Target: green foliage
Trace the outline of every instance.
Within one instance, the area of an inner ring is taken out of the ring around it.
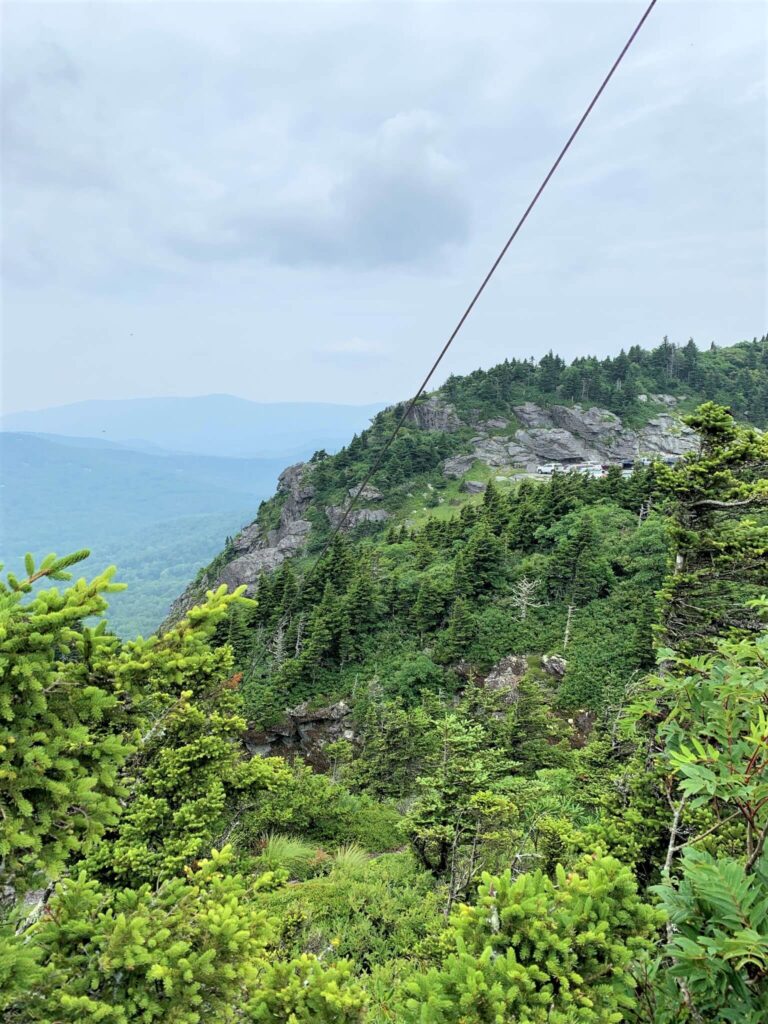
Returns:
[[[26,558],[27,577],[21,580],[11,575],[6,586],[0,584],[0,804],[2,815],[0,883],[23,890],[56,875],[70,856],[88,848],[117,819],[125,789],[118,772],[133,748],[121,728],[125,720],[126,689],[118,679],[100,672],[100,662],[114,653],[114,643],[102,626],[86,628],[83,621],[102,614],[107,607],[105,595],[119,589],[112,568],[88,582],[82,579],[63,591],[55,587],[31,593],[36,581],[70,579],[67,569],[82,561],[88,552],[78,552],[65,558],[47,557],[36,570],[31,555]]]
[[[291,879],[308,877],[320,868],[325,856],[315,845],[297,837],[273,832],[264,837],[256,863],[265,870],[274,872],[282,870],[286,871]]]
[[[661,1020],[714,1019],[755,1022],[763,1019],[768,1003],[768,878],[766,856],[768,824],[768,633],[735,641],[719,640],[714,654],[692,658],[670,657],[670,671],[652,681],[652,686],[633,707],[628,723],[630,727],[650,720],[654,725],[655,761],[666,777],[667,797],[673,813],[662,883],[653,889],[670,915],[666,956],[670,958],[669,972],[678,985],[660,987]]]
[[[265,834],[276,832],[300,835],[317,844],[356,842],[370,850],[386,850],[395,848],[403,842],[399,827],[400,816],[392,806],[379,803],[366,794],[354,795],[327,776],[315,773],[308,767],[299,763],[281,773],[278,785],[259,791],[257,799],[243,809],[237,820],[234,837],[239,847],[257,853],[263,844]],[[263,763],[275,764],[270,759]]]
[[[419,868],[409,853],[393,853],[373,858],[356,855],[354,863],[295,885],[277,887],[261,894],[258,900],[279,923],[278,946],[282,955],[293,957],[308,953],[339,956],[349,959],[357,972],[365,972],[400,958],[418,961],[429,958],[432,941],[445,927],[445,919],[440,912],[440,895],[431,876]]]
[[[290,775],[281,762],[260,759],[244,760],[238,742],[244,728],[237,677],[232,674],[232,654],[227,647],[214,649],[207,642],[234,602],[241,600],[239,591],[229,595],[222,586],[168,633],[127,644],[102,670],[111,672],[137,695],[134,711],[139,728],[135,753],[128,763],[125,778],[131,794],[117,826],[104,837],[88,858],[92,869],[124,882],[141,882],[174,875],[195,858],[204,854],[237,814],[239,806],[285,783]]]
[[[768,653],[757,595],[765,569],[763,440],[710,404],[697,413],[703,452],[671,470],[660,466],[597,480],[563,473],[542,484],[526,481],[462,500],[435,472],[440,459],[468,442],[464,432],[436,437],[408,430],[382,478],[389,510],[431,504],[435,514],[367,536],[337,537],[310,577],[289,561],[257,584],[257,603],[219,589],[164,634],[126,644],[84,621],[103,612],[112,577],[35,594],[35,576],[65,574],[68,560],[50,560],[0,592],[5,742],[0,783],[12,812],[3,821],[4,880],[20,892],[62,876],[36,900],[5,907],[0,977],[8,1020],[177,1021],[363,1022],[570,1024],[760,1019],[767,1003]],[[309,710],[343,699],[327,742],[322,741],[322,712],[301,742],[320,752],[328,774],[277,758],[248,757],[242,741],[247,724],[293,741],[298,716],[282,731],[284,710],[301,700]],[[344,452],[312,461],[312,483],[320,503],[340,503],[382,445],[392,414],[386,414]],[[474,380],[481,403],[506,401],[504,374]],[[629,408],[640,360],[627,358],[616,370]],[[654,625],[676,641],[652,679]],[[573,376],[553,358],[541,361],[550,388],[563,388]],[[671,374],[678,351],[666,344],[652,372]],[[682,555],[682,569],[664,581],[671,554]],[[686,373],[699,372],[698,354],[685,349]],[[566,667],[541,659],[543,652],[564,654]]]
[[[634,981],[630,968],[634,957],[652,946],[651,940],[661,916],[639,898],[632,873],[611,857],[588,857],[568,873],[559,866],[554,881],[539,871],[513,878],[509,870],[497,878],[484,873],[475,906],[458,908],[452,919],[454,948],[443,964],[408,983],[409,997],[403,1006],[401,1020],[422,1024],[461,1024],[466,1021],[493,1024],[514,1020],[520,1024],[617,1024],[634,1004]]]
[[[748,599],[760,597],[768,585],[768,435],[738,426],[728,410],[709,401],[686,420],[701,435],[701,452],[696,458],[689,457],[673,468],[660,468],[657,482],[672,515],[672,537],[675,548],[675,568],[663,591],[663,637],[666,644],[688,655],[710,648],[714,638],[729,634],[744,635],[759,629],[759,622],[746,606]]]
[[[158,889],[146,884],[137,889],[106,889],[83,873],[60,884],[43,916],[10,944],[22,948],[35,963],[25,980],[34,985],[10,987],[4,978],[3,1006],[7,1022],[104,1022],[127,1024],[138,1020],[193,1024],[212,1019],[223,1022],[240,1020],[345,1024],[359,1020],[363,1000],[344,966],[327,968],[308,956],[295,963],[276,965],[269,962],[266,949],[273,936],[272,924],[265,911],[256,906],[242,877],[228,872],[231,855],[227,848],[179,878],[168,879]],[[271,885],[267,875],[255,887]]]
[[[359,987],[352,980],[350,966],[343,964],[325,966],[315,957],[303,955],[296,960],[289,962],[275,962],[265,967],[260,980],[261,989],[248,1005],[246,1018],[259,1024],[346,1024],[356,1024],[363,1020],[364,998]]]
[[[227,857],[216,854],[187,877],[169,880],[156,891],[147,884],[139,889],[109,890],[82,874],[59,884],[48,911],[24,936],[38,962],[36,982],[31,992],[18,992],[7,1009],[9,1021],[106,1021],[115,1022],[176,1020],[181,1024],[195,1024],[214,1012],[220,1020],[234,1020],[233,1001],[243,985],[256,982],[252,961],[262,956],[269,934],[267,916],[244,902],[245,888],[241,879],[223,873]]]
[[[639,395],[651,396],[655,393],[678,395],[692,406],[708,398],[731,406],[738,415],[747,416],[759,427],[768,419],[768,345],[764,336],[729,347],[700,351],[691,338],[684,346],[675,345],[666,338],[655,350],[636,346],[601,360],[593,356],[578,357],[569,365],[551,352],[538,361],[511,359],[487,370],[477,370],[463,377],[450,377],[441,391],[462,413],[472,411],[483,418],[513,413],[513,406],[529,400],[545,405],[578,401],[603,406],[633,422],[641,422],[655,411],[653,401],[641,401]]]
[[[683,984],[686,993],[674,990],[664,993],[668,1012],[674,1012],[674,1020],[698,1019],[739,1021],[745,1024],[757,1024],[764,1020],[768,1004],[768,876],[765,862],[755,874],[747,874],[743,864],[731,858],[716,858],[693,847],[683,851],[680,878],[676,885],[663,885],[655,887],[674,930],[666,951],[672,959],[669,974]]]

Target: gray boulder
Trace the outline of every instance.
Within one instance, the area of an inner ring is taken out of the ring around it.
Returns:
[[[315,493],[313,488],[307,481],[308,466],[304,462],[290,466],[279,475],[277,493],[283,498],[278,525],[275,529],[264,532],[257,522],[251,523],[236,535],[231,544],[236,557],[219,569],[217,573],[189,586],[172,605],[164,627],[176,621],[198,602],[204,590],[226,584],[231,590],[245,583],[248,595],[253,593],[261,573],[273,571],[287,558],[299,552],[307,541],[312,526],[305,514]]]
[[[575,436],[583,440],[588,449],[596,454],[602,460],[618,461],[633,458],[636,452],[637,438],[633,431],[626,429],[617,415],[595,406],[585,410],[578,405],[573,407],[556,406],[551,409],[552,418],[556,426],[569,431]]]
[[[366,484],[360,493],[359,500],[366,501],[377,501],[383,499],[384,496],[381,491],[374,487],[370,484]],[[356,497],[358,488],[357,487],[353,487],[348,490],[350,498]]]
[[[544,671],[554,678],[559,680],[563,678],[567,669],[567,661],[562,657],[558,655],[544,655],[541,660]]]
[[[288,759],[300,757],[319,771],[326,771],[330,765],[324,751],[327,744],[342,739],[355,743],[357,739],[350,708],[344,700],[335,704],[319,708],[311,708],[308,701],[286,711],[286,720],[265,730],[248,729],[244,736],[244,745],[250,756],[282,756]]]
[[[638,433],[638,454],[643,455],[680,456],[696,449],[698,445],[698,437],[694,431],[674,416],[664,413],[650,420]]]
[[[460,488],[463,492],[471,494],[477,494],[482,493],[487,489],[487,485],[483,482],[474,480],[467,480],[462,483]]]
[[[538,459],[545,462],[558,462],[579,461],[597,458],[597,453],[590,450],[581,438],[575,436],[567,430],[558,428],[532,428],[527,430],[520,430],[515,433],[515,440],[520,447],[529,451]]]
[[[442,464],[442,471],[444,476],[451,479],[458,479],[471,469],[476,460],[475,455],[461,455],[446,459]]]
[[[549,427],[553,425],[552,420],[548,412],[532,402],[526,402],[519,406],[512,407],[518,421],[525,427]]]
[[[353,509],[347,517],[342,528],[342,532],[350,531],[364,523],[382,523],[387,521],[390,516],[386,510],[380,509],[364,509]],[[325,510],[327,518],[333,527],[337,528],[343,519],[345,510],[345,506],[328,506]]]
[[[509,465],[509,453],[506,445],[497,439],[484,437],[478,440],[474,448],[474,453],[475,458],[489,466],[496,467],[505,466]]]

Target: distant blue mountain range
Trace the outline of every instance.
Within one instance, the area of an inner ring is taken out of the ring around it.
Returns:
[[[269,457],[301,458],[318,449],[335,450],[347,443],[353,435],[366,427],[381,405],[346,405],[318,403],[259,403],[227,395],[208,395],[189,398],[158,398],[87,401],[35,411],[13,413],[0,418],[0,429],[7,431],[101,439],[122,444],[137,450],[151,450],[156,447],[167,451],[240,458]]]
[[[163,618],[170,602],[222,546],[224,540],[254,518],[260,501],[272,495],[280,471],[291,462],[309,457],[316,449],[336,450],[364,427],[379,407],[300,403],[264,405],[226,396],[206,396],[199,398],[96,401],[4,417],[0,434],[0,558],[12,571],[21,571],[26,550],[40,557],[52,550],[60,554],[85,547],[93,552],[82,571],[95,573],[108,564],[118,564],[119,578],[130,584],[127,592],[113,595],[109,623],[124,636],[151,632]]]

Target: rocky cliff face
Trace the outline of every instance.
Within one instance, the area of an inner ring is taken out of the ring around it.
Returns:
[[[199,600],[200,592],[226,583],[231,589],[244,584],[252,591],[262,572],[274,570],[287,558],[296,553],[304,546],[311,530],[311,522],[304,516],[314,496],[314,489],[306,480],[308,466],[302,462],[289,467],[281,473],[278,481],[277,494],[282,500],[278,525],[275,529],[264,531],[256,521],[249,525],[234,538],[232,545],[234,557],[221,568],[206,576],[201,582],[190,585],[171,607],[167,621],[175,621]]]
[[[172,605],[167,620],[173,623],[198,601],[203,591],[225,584],[231,589],[246,584],[247,593],[253,593],[261,573],[272,571],[288,558],[300,552],[306,544],[312,525],[306,514],[315,496],[315,491],[308,479],[312,468],[306,463],[298,463],[285,469],[278,479],[277,496],[282,500],[277,528],[265,530],[255,521],[236,535],[232,543],[232,558],[224,565],[207,574],[202,580],[191,585]],[[384,523],[390,514],[383,508],[355,508],[347,518],[343,528],[345,532],[354,529],[364,523]],[[325,506],[325,516],[334,528],[342,519],[346,506]],[[360,502],[379,502],[383,497],[381,492],[369,485],[361,493]],[[350,497],[356,493],[356,488],[351,488]]]

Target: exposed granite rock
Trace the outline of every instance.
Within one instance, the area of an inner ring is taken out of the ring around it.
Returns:
[[[504,658],[496,664],[485,678],[483,685],[485,689],[496,693],[503,697],[503,702],[509,705],[516,703],[520,683],[528,669],[527,659],[522,656],[512,655]]]
[[[567,430],[558,428],[533,428],[517,431],[515,436],[516,444],[529,451],[539,460],[545,462],[576,462],[599,458],[597,451],[589,448],[584,441]]]
[[[637,431],[625,427],[619,417],[607,410],[598,407],[556,406],[545,409],[531,402],[514,407],[515,415],[524,428],[516,431],[512,442],[482,434],[472,437],[473,453],[453,457],[443,462],[443,472],[446,477],[461,478],[476,460],[494,468],[516,466],[533,470],[538,462],[572,463],[585,461],[604,462],[620,462],[648,456],[679,456],[696,447],[696,434],[671,414],[662,412]],[[670,396],[651,396],[657,404],[675,402]],[[501,421],[487,421],[482,427]]]
[[[534,460],[531,452],[516,442],[511,442],[506,445],[506,450],[508,454],[508,461],[514,466],[522,468],[528,468]]]
[[[594,407],[585,410],[578,406],[573,407],[555,406],[549,411],[555,426],[567,430],[575,436],[583,441],[588,451],[595,453],[600,460],[619,461],[633,458],[637,448],[637,435],[624,427],[619,417],[607,410]]]
[[[201,594],[205,589],[215,588],[223,583],[232,588],[245,584],[248,593],[252,593],[261,573],[276,569],[284,560],[302,549],[311,530],[311,523],[304,515],[314,495],[314,489],[306,480],[308,467],[306,463],[299,463],[288,467],[279,475],[277,493],[283,497],[278,526],[265,533],[256,521],[250,524],[233,539],[232,546],[236,556],[211,576],[190,585],[172,605],[165,624],[176,622],[200,600]]]
[[[323,750],[328,743],[343,739],[355,743],[357,738],[352,721],[351,710],[347,702],[342,701],[326,707],[311,709],[307,701],[286,712],[286,720],[265,730],[248,729],[243,739],[246,749],[251,756],[282,756],[288,759],[300,756],[317,770],[324,771],[330,766]]]
[[[375,501],[383,499],[384,496],[381,491],[369,484],[366,484],[360,493],[359,500],[366,501]],[[353,487],[348,490],[348,495],[352,498],[356,496],[358,488],[357,487]]]
[[[437,396],[430,396],[426,401],[417,403],[407,417],[406,422],[421,429],[429,431],[437,431],[450,433],[461,429],[464,425],[457,415],[453,406],[445,402]]]
[[[562,657],[558,655],[544,655],[541,660],[544,671],[560,681],[564,676],[567,668],[567,661]]]
[[[497,439],[493,438],[479,438],[475,444],[474,451],[475,458],[492,467],[508,466],[510,456],[506,445]]]
[[[289,467],[281,473],[278,482],[277,492],[284,496],[278,527],[264,534],[256,522],[250,525],[233,540],[234,550],[245,552],[223,568],[218,577],[211,585],[216,586],[224,582],[231,587],[246,584],[250,591],[263,571],[273,571],[287,558],[296,553],[303,547],[311,530],[311,523],[303,516],[314,494],[314,488],[305,481],[307,466],[304,462]]]
[[[487,485],[483,481],[467,480],[462,483],[460,488],[463,492],[471,494],[477,494],[482,493],[487,489]]]
[[[549,427],[553,425],[551,417],[544,409],[532,402],[526,402],[519,406],[513,407],[517,420],[525,427]]]
[[[342,532],[350,531],[364,523],[384,523],[390,518],[390,514],[384,509],[364,509],[353,509],[347,517],[342,528]],[[325,510],[328,520],[335,529],[342,520],[345,510],[345,506],[327,506]]]
[[[585,746],[594,727],[597,716],[593,711],[586,709],[580,709],[564,719],[571,728],[572,732],[569,741],[572,748],[581,748]]]
[[[457,479],[469,471],[476,460],[475,454],[457,456],[446,459],[442,465],[443,475],[448,478]]]
[[[445,477],[461,479],[477,461],[506,473],[515,467],[533,470],[539,462],[571,463],[584,461],[617,462],[649,456],[681,456],[697,446],[696,434],[671,413],[663,410],[638,431],[629,430],[614,413],[597,407],[557,406],[546,409],[528,401],[514,408],[515,416],[523,426],[512,439],[489,436],[493,430],[506,430],[508,423],[502,418],[481,421],[479,411],[469,417],[478,433],[472,440],[472,451],[445,459],[442,467]],[[285,559],[303,550],[312,527],[306,513],[315,496],[306,464],[300,463],[289,467],[280,475],[277,492],[282,499],[277,527],[266,532],[255,522],[247,526],[232,540],[231,561],[206,577],[190,585],[172,606],[166,624],[176,621],[199,600],[206,589],[225,583],[232,588],[244,584],[251,592],[262,572],[275,570]],[[409,415],[409,421],[424,430],[454,432],[465,426],[452,405],[435,395],[416,405]],[[363,523],[383,523],[390,517],[384,509],[353,509],[344,526],[351,530]],[[381,501],[383,495],[375,488],[367,484],[361,496],[367,502]],[[330,506],[325,512],[334,527],[343,517],[343,506]],[[650,395],[652,401],[669,409],[677,403],[671,396]],[[470,481],[471,493],[477,493],[479,481]]]
[[[638,451],[640,455],[673,455],[680,456],[695,449],[698,443],[697,436],[694,431],[675,417],[669,414],[662,414],[650,420],[638,433]]]

